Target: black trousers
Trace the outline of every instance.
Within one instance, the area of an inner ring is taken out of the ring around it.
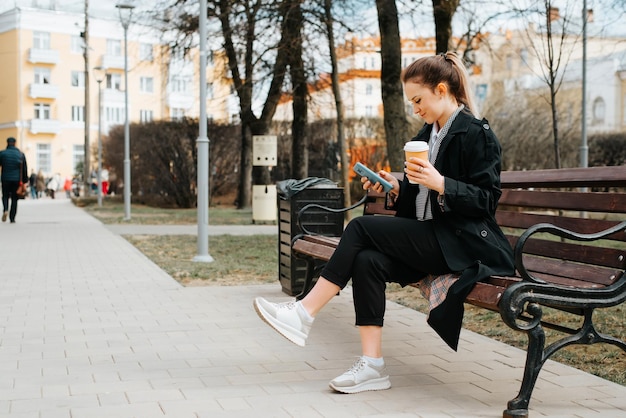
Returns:
[[[9,211],[9,218],[11,222],[15,221],[15,216],[16,218],[18,200],[16,192],[19,185],[19,181],[2,181],[2,194],[3,212]],[[9,197],[11,199],[10,212],[9,209]]]
[[[348,224],[333,255],[322,271],[321,276],[343,289],[352,278],[353,297],[356,316],[356,325],[368,325],[383,326],[386,300],[385,290],[387,281],[404,285],[417,282],[427,274],[441,274],[451,272],[444,259],[442,251],[436,239],[432,221],[424,221],[395,217],[363,216],[354,219]]]

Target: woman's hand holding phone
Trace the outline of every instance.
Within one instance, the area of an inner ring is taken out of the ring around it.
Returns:
[[[355,172],[360,175],[364,190],[372,189],[379,193],[388,192],[397,196],[399,192],[399,183],[396,177],[385,171],[381,170],[377,173],[374,172],[360,163],[356,163],[354,168]]]

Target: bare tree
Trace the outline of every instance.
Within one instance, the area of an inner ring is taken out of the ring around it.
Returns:
[[[408,124],[403,90],[400,78],[401,74],[401,46],[398,19],[398,12],[395,1],[376,0],[379,26],[381,37],[381,57],[382,61],[381,76],[381,84],[385,131],[390,166],[393,171],[399,171],[403,169],[404,159],[401,150],[404,143],[408,138]]]
[[[532,7],[522,10],[517,10],[521,15],[526,17],[529,23],[526,31],[527,43],[539,61],[539,75],[548,88],[548,96],[543,96],[550,106],[554,159],[555,168],[561,168],[559,121],[559,116],[557,104],[557,96],[561,87],[567,64],[576,41],[581,33],[571,32],[570,18],[571,13],[555,7],[552,0],[537,0]],[[538,31],[534,30],[537,26],[530,21],[537,17],[544,20]]]
[[[308,89],[306,73],[303,58],[303,32],[304,18],[300,0],[283,0],[280,6],[283,10],[280,15],[284,16],[283,34],[285,46],[288,53],[288,64],[293,93],[293,100],[292,104],[293,110],[292,133],[292,159],[291,172],[293,178],[304,178],[308,176],[308,151],[306,131],[307,127],[307,109]]]
[[[331,62],[331,72],[332,88],[335,101],[338,151],[340,155],[341,174],[342,182],[344,186],[344,206],[347,207],[351,205],[351,199],[349,175],[350,168],[347,153],[348,149],[344,132],[344,108],[341,94],[339,78],[339,73],[335,43],[334,18],[332,12],[332,0],[324,0],[324,22],[328,39],[329,49],[329,54]],[[346,211],[346,219],[350,219],[350,212]]]
[[[447,52],[450,46],[450,42],[452,38],[452,19],[461,0],[432,0],[433,8],[433,14],[435,25],[436,49],[436,53]]]
[[[294,134],[297,151],[291,153],[300,159],[306,148],[305,137],[302,130],[306,127],[306,99],[306,79],[301,54],[302,49],[301,34],[303,21],[300,0],[216,0],[209,3],[207,12],[211,22],[219,21],[220,31],[214,35],[222,40],[220,47],[225,53],[233,86],[239,100],[241,127],[240,147],[241,153],[239,174],[240,180],[237,203],[238,208],[250,207],[251,203],[252,184],[256,181],[266,183],[270,178],[266,168],[253,169],[252,154],[252,135],[262,135],[268,132],[279,101],[284,92],[285,83],[289,75],[294,94],[294,104],[299,124]],[[192,0],[171,0],[164,15],[169,24],[168,28],[177,35],[177,42],[189,46],[197,31],[198,23],[196,2]],[[300,160],[295,162],[302,167]]]

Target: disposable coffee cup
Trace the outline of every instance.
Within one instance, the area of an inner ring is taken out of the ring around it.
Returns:
[[[410,141],[405,143],[404,149],[405,153],[405,161],[409,161],[410,158],[413,157],[428,161],[428,151],[429,147],[427,143],[423,141]],[[409,182],[413,184],[418,184],[412,181],[411,181]]]

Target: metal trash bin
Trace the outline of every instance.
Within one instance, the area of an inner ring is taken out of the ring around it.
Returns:
[[[306,275],[306,262],[293,256],[291,249],[292,238],[303,232],[296,222],[299,210],[308,204],[313,203],[333,208],[342,208],[344,203],[344,190],[328,179],[309,178],[298,182],[291,181],[294,187],[303,187],[299,190],[281,188],[280,181],[277,187],[278,227],[278,250],[279,254],[278,261],[279,279],[284,293],[293,296],[300,294],[303,289]],[[344,213],[333,213],[313,208],[308,210],[302,220],[303,226],[308,230],[315,233],[331,236],[340,236],[343,231],[344,223]]]

